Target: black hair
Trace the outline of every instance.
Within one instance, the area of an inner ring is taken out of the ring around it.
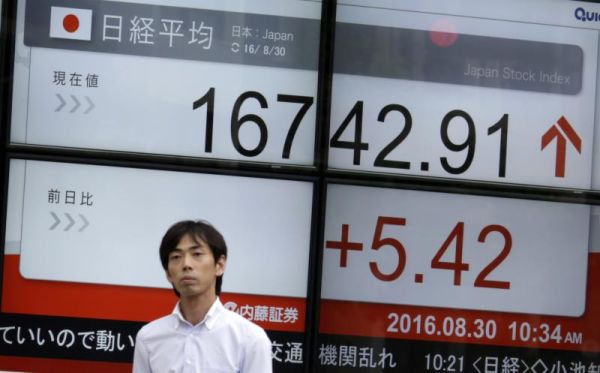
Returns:
[[[169,254],[175,250],[180,241],[185,235],[189,235],[194,240],[200,240],[207,244],[212,254],[215,262],[222,257],[227,257],[227,247],[223,237],[209,222],[198,220],[199,221],[185,220],[176,223],[169,228],[163,237],[159,250],[160,259],[163,267],[167,272],[168,268]],[[216,295],[220,295],[223,275],[217,277],[215,289]],[[173,288],[178,297],[181,296],[174,286]]]

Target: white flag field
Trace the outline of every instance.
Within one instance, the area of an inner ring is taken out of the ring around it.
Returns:
[[[92,10],[86,9],[59,7],[55,7],[51,7],[50,26],[50,37],[55,38],[82,40],[91,41],[92,14]]]

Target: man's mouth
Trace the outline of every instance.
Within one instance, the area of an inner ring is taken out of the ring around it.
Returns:
[[[194,283],[198,280],[195,277],[191,276],[185,276],[180,279],[180,282],[186,284],[190,283]]]

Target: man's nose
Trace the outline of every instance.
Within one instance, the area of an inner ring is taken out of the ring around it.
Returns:
[[[184,270],[186,268],[191,268],[192,255],[186,254],[183,256],[183,260],[182,262]]]

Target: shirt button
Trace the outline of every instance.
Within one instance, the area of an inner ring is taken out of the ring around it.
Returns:
[[[191,363],[191,360],[187,359],[189,360],[186,360],[186,364],[189,365],[191,365],[192,361]]]

